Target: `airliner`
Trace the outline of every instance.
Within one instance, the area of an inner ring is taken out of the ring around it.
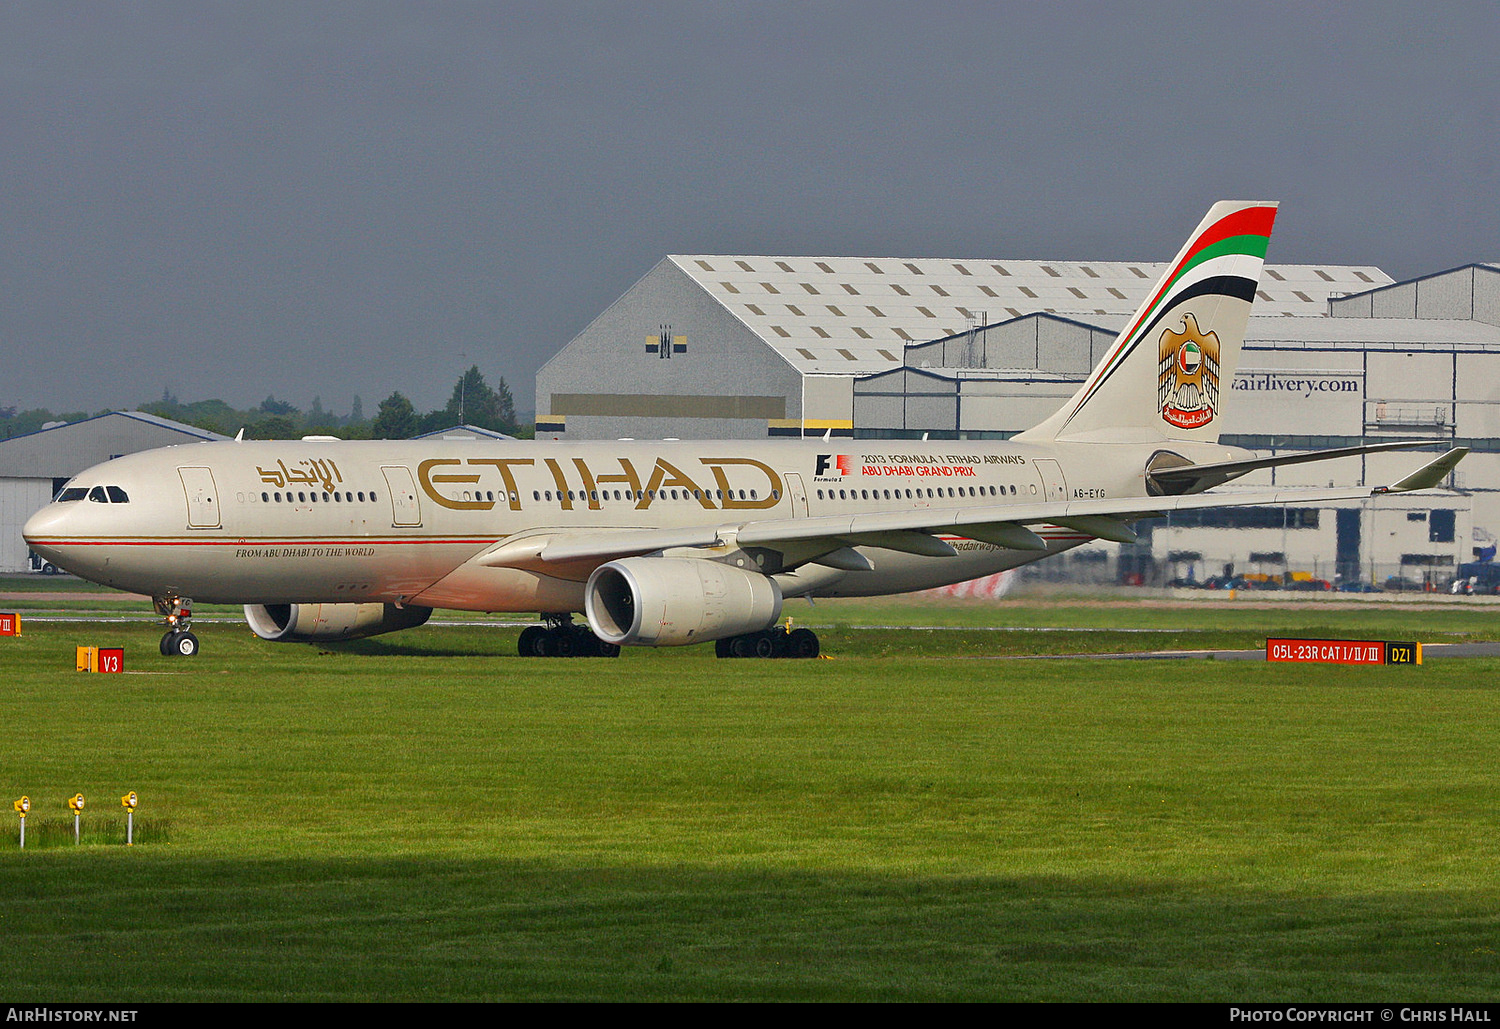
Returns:
[[[1135,520],[1183,510],[1354,499],[1438,486],[1467,451],[1456,447],[1386,487],[1210,492],[1251,470],[1425,444],[1396,442],[1269,458],[1218,443],[1222,406],[1233,378],[1276,210],[1274,202],[1215,203],[1075,395],[1042,423],[1006,441],[812,440],[778,441],[344,441],[329,439],[204,442],[124,456],[83,471],[23,527],[28,545],[50,562],[100,584],[150,596],[166,623],[161,653],[187,657],[200,649],[190,623],[193,602],[242,604],[251,629],[265,640],[318,642],[362,637],[422,625],[435,609],[541,613],[518,641],[525,656],[615,656],[622,646],[678,646],[713,641],[720,657],[812,657],[821,649],[814,632],[779,625],[784,599],[883,595],[940,587],[1016,567],[1095,540],[1130,541]]]

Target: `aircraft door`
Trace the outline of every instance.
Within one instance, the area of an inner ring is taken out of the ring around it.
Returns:
[[[791,513],[793,517],[806,517],[808,513],[807,495],[800,474],[794,473],[789,473],[785,476],[785,480],[791,507]]]
[[[421,525],[420,509],[414,479],[409,468],[402,466],[382,466],[382,471],[387,483],[393,511],[392,521],[393,527],[415,527]]]
[[[179,476],[183,485],[187,507],[187,527],[192,528],[218,528],[221,524],[217,489],[210,469],[206,467],[179,467]]]
[[[1051,459],[1035,459],[1033,463],[1041,479],[1047,501],[1058,501],[1065,500],[1067,495],[1065,479],[1058,461]]]

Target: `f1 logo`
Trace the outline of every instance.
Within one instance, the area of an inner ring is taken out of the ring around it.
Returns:
[[[833,475],[842,476],[849,473],[849,456],[845,455],[818,454],[816,458],[815,477],[829,477]]]

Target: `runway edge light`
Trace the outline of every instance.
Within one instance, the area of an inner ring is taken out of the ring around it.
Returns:
[[[122,806],[127,810],[127,846],[133,846],[133,814],[139,800],[135,791],[130,791],[121,798]]]
[[[80,842],[80,824],[81,812],[85,805],[85,797],[80,793],[78,793],[68,800],[68,807],[73,810],[75,817],[75,846]]]
[[[18,815],[20,822],[20,848],[24,850],[25,842],[25,820],[30,807],[30,803],[29,796],[24,796],[13,802],[13,806]]]

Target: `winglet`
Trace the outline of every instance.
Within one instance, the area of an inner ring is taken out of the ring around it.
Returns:
[[[1374,494],[1398,493],[1430,488],[1439,485],[1453,470],[1457,463],[1469,453],[1469,447],[1455,447],[1392,485],[1375,488]]]

